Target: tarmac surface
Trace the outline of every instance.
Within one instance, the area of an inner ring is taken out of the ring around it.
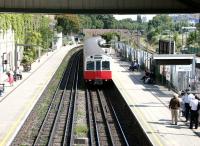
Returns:
[[[128,70],[130,63],[120,60],[119,58],[113,57],[113,80],[116,85],[132,111],[143,128],[147,135],[150,139],[154,146],[200,146],[200,127],[197,129],[189,129],[189,123],[184,122],[185,118],[179,115],[179,120],[178,125],[171,125],[171,113],[168,107],[170,99],[171,99],[174,92],[163,86],[156,85],[144,84],[141,79],[143,75],[143,72],[133,72]]]

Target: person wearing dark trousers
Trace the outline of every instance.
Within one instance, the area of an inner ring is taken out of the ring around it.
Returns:
[[[189,116],[191,107],[190,107],[189,103],[190,104],[191,99],[194,99],[194,95],[188,92],[187,92],[186,96],[185,94],[183,101],[184,99],[185,107],[185,113],[186,123],[189,119]]]
[[[188,128],[192,129],[194,124],[195,124],[195,129],[199,128],[198,127],[198,116],[199,118],[198,109],[198,102],[199,104],[198,98],[196,95],[195,98],[190,101],[191,112],[190,127]]]
[[[189,118],[190,108],[189,103],[185,103],[185,114],[186,122],[187,122]]]
[[[18,67],[17,66],[16,73],[16,78],[20,78],[18,79],[22,80],[22,72],[20,68]]]

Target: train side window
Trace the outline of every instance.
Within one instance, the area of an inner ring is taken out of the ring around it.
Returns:
[[[100,61],[96,61],[96,70],[100,70],[101,62]]]
[[[110,62],[108,61],[102,61],[102,70],[110,70]]]
[[[87,70],[94,70],[94,62],[92,61],[87,61]]]

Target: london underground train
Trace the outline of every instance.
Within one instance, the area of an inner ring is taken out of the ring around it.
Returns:
[[[95,84],[103,84],[104,82],[111,81],[112,79],[111,62],[112,58],[107,54],[107,48],[103,48],[99,46],[106,42],[100,37],[93,37],[88,39],[84,42],[84,70],[83,74],[85,82]]]

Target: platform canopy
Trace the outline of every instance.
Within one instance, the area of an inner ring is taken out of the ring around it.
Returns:
[[[0,12],[24,12],[51,13],[82,13],[105,14],[135,14],[160,13],[191,13],[200,12],[200,0],[108,0],[110,1],[104,0],[0,0]]]
[[[194,60],[195,62],[195,54],[154,54],[153,56],[153,60],[154,60],[156,64],[161,65],[188,65],[193,63]]]

